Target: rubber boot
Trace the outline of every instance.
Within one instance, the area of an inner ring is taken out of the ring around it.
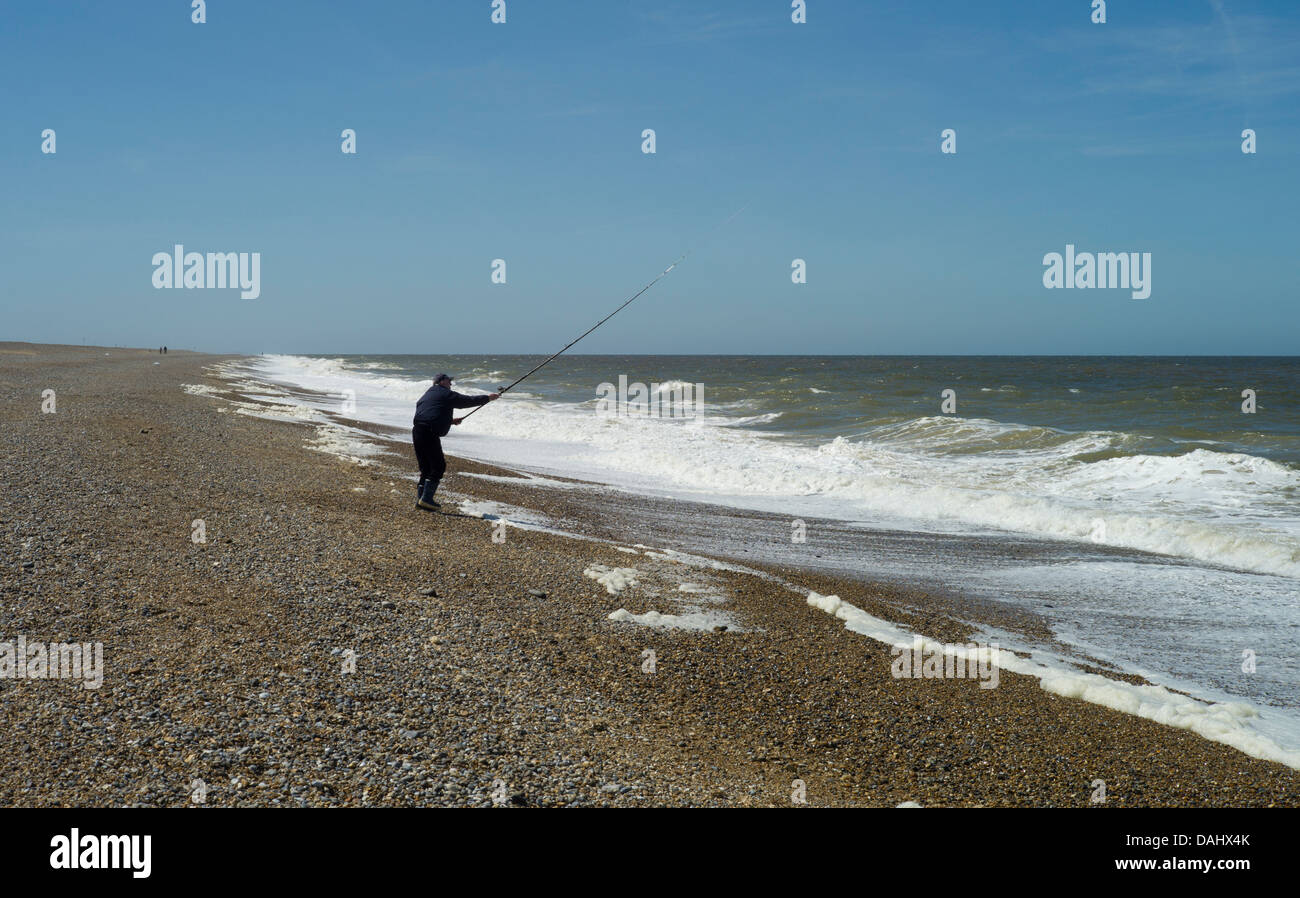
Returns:
[[[421,476],[418,483],[417,488],[417,507],[421,497],[423,494],[425,483],[425,478]]]
[[[439,503],[435,501],[434,496],[438,485],[437,481],[430,480],[424,482],[424,488],[417,503],[418,508],[430,511],[434,511],[440,508]]]

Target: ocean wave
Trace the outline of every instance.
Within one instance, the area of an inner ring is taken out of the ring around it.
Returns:
[[[460,381],[489,382],[496,384],[503,380],[511,377],[508,373],[497,370],[485,371],[481,369],[474,369],[467,373],[459,375],[455,375]]]
[[[708,416],[703,419],[706,423],[716,426],[729,427],[740,427],[758,424],[766,424],[774,422],[783,416],[784,412],[773,412],[764,414],[735,418],[719,418],[715,416]]]
[[[655,388],[651,392],[658,394],[662,394],[676,391],[680,392],[686,390],[694,391],[696,385],[689,382],[678,380],[669,380],[669,381],[651,385]]]
[[[1250,571],[1300,578],[1300,472],[1257,456],[1198,448],[1173,456],[1148,454],[1151,438],[1123,432],[1065,430],[954,416],[926,416],[878,424],[856,437],[819,440],[795,434],[764,434],[744,426],[774,422],[781,413],[725,415],[712,408],[703,421],[669,422],[646,417],[597,417],[590,404],[547,402],[517,397],[492,414],[480,414],[453,435],[457,452],[496,461],[544,468],[636,489],[655,489],[741,503],[815,497],[845,519],[888,518],[939,529],[1008,531],[1078,541],[1096,541]],[[333,395],[354,391],[357,419],[409,427],[413,406],[430,381],[350,371],[341,360],[273,355],[252,361],[254,373]]]

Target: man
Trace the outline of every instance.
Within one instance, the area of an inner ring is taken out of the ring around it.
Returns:
[[[420,471],[420,478],[417,490],[417,507],[432,511],[440,507],[433,497],[447,467],[439,438],[448,434],[451,425],[460,423],[462,419],[452,417],[453,409],[481,406],[500,397],[498,393],[470,397],[451,390],[452,380],[448,374],[441,373],[434,379],[434,384],[418,401],[413,424],[412,437]]]

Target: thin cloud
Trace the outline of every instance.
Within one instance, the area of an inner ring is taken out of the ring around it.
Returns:
[[[701,10],[695,7],[678,5],[669,10],[637,11],[635,15],[642,25],[655,32],[655,36],[675,42],[702,42],[744,36],[782,23],[782,19],[770,15],[758,16],[739,16],[718,11]]]
[[[1217,18],[1201,24],[1167,25],[1113,32],[1108,46],[1093,48],[1099,57],[1092,74],[1084,82],[1085,94],[1137,94],[1194,99],[1205,103],[1269,102],[1300,93],[1300,66],[1295,65],[1300,53],[1300,30],[1294,22],[1258,17],[1235,20],[1232,28]]]

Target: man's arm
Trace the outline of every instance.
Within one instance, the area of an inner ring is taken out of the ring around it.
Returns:
[[[469,396],[452,391],[450,395],[450,400],[453,408],[465,408],[485,405],[489,402],[499,398],[500,394],[494,393],[478,396]]]
[[[470,396],[453,391],[450,395],[451,406],[458,409],[479,406],[486,404],[490,399],[490,394],[478,396]]]

